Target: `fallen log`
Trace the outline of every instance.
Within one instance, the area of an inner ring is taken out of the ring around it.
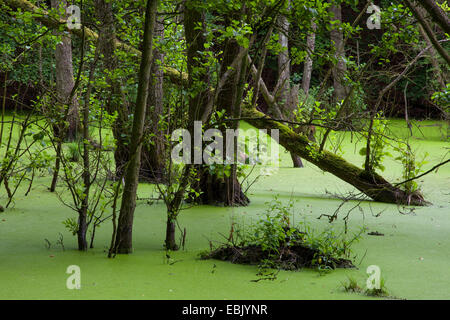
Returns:
[[[269,134],[271,129],[279,129],[279,144],[283,146],[288,151],[296,154],[315,165],[324,171],[328,172],[348,183],[372,199],[379,202],[422,206],[428,204],[423,197],[418,191],[410,194],[386,181],[383,177],[376,173],[370,173],[348,162],[343,158],[328,151],[324,150],[319,153],[319,146],[311,141],[304,135],[295,133],[287,126],[277,121],[254,109],[245,106],[242,111],[242,117],[250,124],[259,129],[266,129]]]

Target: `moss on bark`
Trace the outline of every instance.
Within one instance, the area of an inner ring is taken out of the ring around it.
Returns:
[[[271,119],[259,111],[247,107],[243,109],[242,115],[246,118],[246,121],[257,128],[270,130],[268,129],[279,129],[279,143],[289,151],[294,153],[305,159],[323,170],[332,174],[350,184],[360,191],[376,201],[390,203],[409,205],[424,205],[427,203],[419,192],[415,192],[410,194],[397,187],[394,186],[377,173],[370,173],[350,163],[343,158],[335,154],[325,150],[319,153],[319,147],[314,143],[308,140],[306,136],[294,132],[289,127]]]

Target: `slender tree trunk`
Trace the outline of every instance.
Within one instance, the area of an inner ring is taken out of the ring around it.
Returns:
[[[313,67],[313,63],[312,54],[314,53],[315,47],[315,34],[317,27],[316,25],[313,21],[311,25],[312,31],[308,34],[306,42],[307,56],[305,59],[303,72],[302,83],[302,87],[303,91],[307,96],[309,93],[310,85],[312,74]]]
[[[106,97],[106,111],[111,114],[117,112],[118,115],[113,125],[112,131],[116,142],[116,147],[114,151],[115,167],[115,174],[116,180],[124,175],[124,169],[129,159],[129,151],[127,134],[131,132],[128,123],[129,109],[128,102],[121,89],[122,85],[120,81],[114,74],[119,65],[118,59],[115,53],[116,47],[116,34],[114,21],[114,17],[112,9],[112,1],[102,0],[95,0],[95,9],[97,18],[101,23],[99,27],[99,36],[98,45],[103,56],[103,61],[108,73],[114,75],[107,78],[110,89],[109,96]]]
[[[83,153],[82,157],[83,161],[83,180],[84,188],[83,193],[85,195],[81,201],[81,206],[79,210],[79,219],[77,235],[78,235],[78,249],[81,251],[85,251],[88,249],[86,236],[87,236],[88,223],[87,222],[89,207],[90,192],[92,183],[90,169],[90,144],[89,127],[90,101],[95,70],[100,51],[98,45],[95,50],[94,58],[90,66],[89,77],[83,109],[82,133],[83,137]],[[95,223],[94,225],[91,238],[90,248],[93,248],[93,243],[95,235]]]
[[[159,123],[161,118],[164,114],[164,92],[163,88],[164,80],[164,73],[162,67],[164,60],[164,54],[155,48],[152,66],[152,73],[154,77],[150,84],[148,101],[147,120],[148,126],[152,137],[150,143],[143,144],[140,174],[140,179],[149,182],[164,182],[165,178],[165,170],[166,154],[164,140],[164,133]],[[154,37],[163,39],[164,35],[164,27],[163,23],[157,21],[154,33]]]
[[[333,21],[339,21],[331,26],[330,34],[330,38],[334,47],[335,51],[335,55],[336,63],[332,69],[333,76],[334,98],[335,103],[341,102],[347,95],[347,90],[345,86],[343,78],[346,71],[345,54],[343,34],[341,23],[342,23],[341,5],[333,5],[330,7],[330,11],[334,16]]]
[[[78,101],[75,96],[69,102],[74,83],[72,57],[72,43],[70,34],[63,33],[62,35],[61,42],[56,47],[55,54],[56,76],[56,81],[57,105],[61,105],[61,113],[65,115],[65,105],[68,109],[67,118],[65,119],[68,123],[68,128],[58,128],[66,132],[58,132],[59,135],[70,141],[75,141],[80,124],[78,109]],[[52,7],[61,10],[66,10],[67,6],[67,0],[52,0],[51,3]]]
[[[56,155],[55,164],[53,172],[52,180],[50,188],[50,192],[55,192],[58,179],[59,172],[60,168],[61,157],[62,147],[62,142],[61,140],[57,138],[56,144],[57,142],[56,149]]]
[[[55,192],[60,168],[62,145],[64,140],[75,141],[79,126],[78,101],[75,95],[71,100],[71,93],[74,86],[72,55],[72,43],[70,34],[61,34],[61,42],[56,45],[55,54],[56,91],[56,105],[57,111],[62,119],[66,116],[66,108],[68,108],[67,117],[58,121],[53,126],[53,131],[56,143],[56,157],[52,180],[50,188],[50,192]],[[67,0],[52,0],[51,3],[52,8],[65,11],[63,17],[66,17]],[[69,122],[67,127],[65,121]]]
[[[158,0],[148,0],[146,7],[144,32],[143,51],[140,68],[138,90],[134,115],[131,139],[130,154],[130,158],[126,170],[125,182],[117,230],[115,245],[116,252],[126,254],[132,252],[132,233],[134,213],[136,204],[136,194],[138,185],[141,154],[144,124],[146,116],[146,112],[148,93],[148,89],[151,79],[151,66],[153,58],[153,32],[155,25],[157,6]]]
[[[290,69],[289,46],[288,39],[289,27],[290,29],[288,18],[281,14],[278,18],[280,30],[279,35],[279,43],[282,49],[282,50],[278,55],[278,82],[282,83],[280,90],[279,99],[279,104],[283,109],[282,113],[284,113],[288,119],[294,119],[294,111],[298,105],[290,105],[291,86],[290,83]],[[302,168],[303,164],[301,159],[298,155],[291,153],[291,158],[293,162],[293,168]]]
[[[278,18],[279,28],[280,26],[279,39],[279,43],[282,49],[282,50],[278,55],[278,81],[282,84],[280,89],[279,100],[279,104],[286,107],[282,108],[285,110],[288,109],[287,106],[289,97],[290,87],[290,64],[289,51],[288,34],[290,28],[288,18],[281,14]]]

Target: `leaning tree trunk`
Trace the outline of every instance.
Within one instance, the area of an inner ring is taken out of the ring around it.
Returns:
[[[431,42],[436,50],[439,54],[446,62],[450,67],[450,55],[444,47],[438,41],[434,32],[424,17],[421,13],[418,6],[416,6],[413,2],[409,0],[405,0],[405,3],[411,11],[416,19],[422,27]],[[430,12],[425,5],[425,9],[431,14],[431,10]],[[433,15],[433,21],[435,21],[435,17]],[[447,24],[447,27],[450,28],[450,25]],[[444,23],[445,21],[439,21]],[[439,22],[437,19],[436,22]],[[447,19],[448,22],[448,16]]]
[[[125,184],[123,192],[115,242],[114,251],[118,253],[127,254],[132,252],[132,233],[134,213],[136,205],[136,195],[138,185],[143,133],[145,120],[148,94],[148,89],[151,79],[151,66],[153,58],[153,32],[155,25],[157,6],[158,0],[148,0],[146,7],[144,32],[143,51],[140,68],[139,75],[138,91],[134,113],[130,150],[130,159],[126,168]]]
[[[420,24],[419,27],[419,32],[421,33],[422,37],[425,40],[426,46],[432,47],[429,50],[429,57],[433,67],[435,76],[436,76],[436,80],[438,81],[441,90],[445,88],[446,86],[446,79],[445,75],[442,71],[442,69],[439,64],[439,62],[436,57],[437,57],[437,53],[429,37],[424,29]],[[426,11],[422,8],[418,8],[418,11],[423,15],[421,16],[426,16]],[[431,25],[432,25],[429,20],[427,22]]]
[[[422,195],[418,191],[410,194],[391,184],[382,177],[376,173],[370,173],[348,162],[340,156],[324,150],[318,154],[319,147],[307,139],[304,135],[295,133],[287,126],[272,120],[259,111],[249,108],[243,108],[243,115],[246,119],[246,121],[257,128],[266,129],[270,133],[271,129],[279,129],[279,143],[287,150],[295,153],[323,170],[332,174],[350,184],[375,201],[390,203],[409,205],[423,205],[427,204]],[[311,149],[318,153],[311,152]]]
[[[155,47],[153,56],[152,73],[154,76],[149,87],[149,95],[147,105],[147,126],[150,129],[145,134],[151,134],[150,141],[146,141],[143,146],[142,152],[140,174],[140,180],[148,182],[164,182],[165,178],[165,166],[166,156],[164,138],[164,133],[160,124],[160,119],[164,114],[164,99],[163,101],[164,93],[163,87],[164,79],[164,73],[162,67],[164,60],[164,54]],[[155,26],[154,37],[163,38],[164,34],[164,26],[162,22],[157,21]]]
[[[443,31],[449,34],[450,34],[450,18],[448,14],[444,11],[442,9],[435,0],[420,0],[422,1],[418,1],[418,2],[429,14],[434,22],[435,22],[441,27]],[[406,1],[404,2],[408,2],[410,1]]]

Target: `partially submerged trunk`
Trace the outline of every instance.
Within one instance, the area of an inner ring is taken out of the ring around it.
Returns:
[[[206,166],[202,172],[200,183],[202,193],[201,197],[202,203],[209,204],[222,204],[226,206],[244,206],[248,205],[250,201],[243,191],[237,176],[237,163],[236,165],[237,154],[238,136],[226,137],[226,129],[232,129],[236,131],[239,127],[239,122],[233,122],[224,125],[221,129],[223,137],[233,139],[233,141],[224,141],[228,148],[233,146],[232,155],[235,160],[230,166],[229,175],[225,175],[221,177],[211,174]],[[240,113],[244,82],[247,70],[247,58],[245,57],[238,65],[235,70],[229,77],[225,84],[220,91],[217,98],[217,110],[225,110],[228,117],[240,118]],[[241,49],[241,48],[233,38],[227,41],[222,63],[221,77],[226,72]]]
[[[251,202],[244,193],[235,173],[232,169],[229,177],[221,177],[209,173],[207,168],[200,173],[199,188],[202,192],[196,201],[197,203],[214,205],[235,206],[246,206]]]
[[[87,228],[88,230],[87,221],[87,213],[85,212],[81,212],[79,213],[78,226],[77,234],[78,246],[78,250],[83,251],[87,251],[88,249],[88,245],[86,235],[87,237]]]
[[[158,0],[148,0],[146,7],[144,32],[143,51],[139,74],[138,90],[132,128],[130,151],[130,159],[126,168],[125,181],[117,229],[114,252],[127,254],[132,252],[132,233],[138,183],[141,157],[142,141],[146,112],[149,84],[151,80],[151,67],[153,55],[153,31],[155,26],[156,14]]]
[[[197,202],[205,204],[222,204],[226,206],[234,206],[247,205],[249,200],[242,191],[240,184],[237,178],[237,168],[236,164],[232,164],[229,176],[219,177],[211,174],[208,165],[198,165],[199,182],[195,189],[202,192],[200,197],[196,199]],[[208,80],[207,74],[202,78],[197,74],[191,71],[196,67],[202,71],[200,62],[205,59],[201,52],[205,50],[204,47],[205,40],[203,31],[196,28],[196,23],[204,21],[204,15],[193,8],[185,8],[185,29],[187,42],[190,43],[188,50],[188,68],[190,79],[190,86],[196,81],[203,80],[206,84]],[[218,94],[216,106],[216,110],[225,110],[227,115],[231,117],[240,117],[240,104],[242,100],[244,80],[246,71],[242,74],[242,69],[246,69],[246,54],[242,60],[226,80],[224,84],[220,89]],[[206,101],[214,98],[210,96],[209,88],[207,90],[190,99],[190,124],[199,120],[209,119],[209,116],[204,116],[210,111],[205,109]],[[235,40],[229,40],[226,44],[224,50],[220,77],[222,77],[231,65],[241,49]],[[230,128],[237,129],[239,123],[234,123]],[[225,132],[226,127],[221,127],[223,137]],[[238,146],[235,142],[234,146]]]
[[[257,128],[266,129],[270,134],[270,129],[279,129],[279,143],[287,150],[295,153],[323,170],[332,174],[350,184],[363,193],[376,201],[390,203],[409,205],[423,205],[427,204],[422,195],[418,191],[410,194],[391,184],[382,177],[376,173],[370,173],[348,162],[340,156],[324,150],[320,153],[315,154],[314,151],[318,153],[318,147],[301,134],[297,134],[288,127],[271,119],[255,109],[243,108],[243,116],[246,117],[246,121]],[[311,148],[314,150],[312,153]]]
[[[170,250],[175,251],[179,249],[178,244],[177,246],[175,237],[176,225],[176,219],[171,218],[172,214],[168,212],[168,216],[166,224],[166,231],[165,248],[166,250]]]

